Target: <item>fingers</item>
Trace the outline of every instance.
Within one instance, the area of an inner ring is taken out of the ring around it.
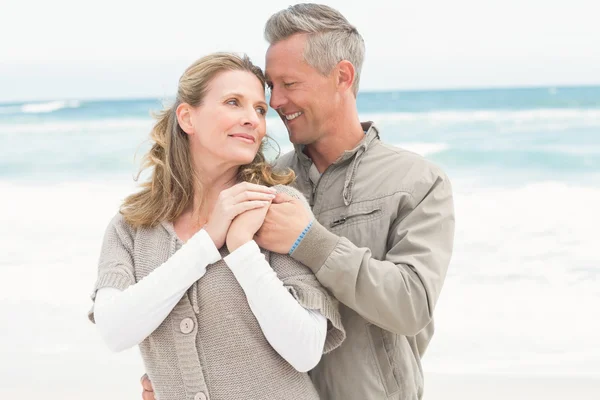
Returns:
[[[153,387],[151,382],[147,374],[144,374],[141,378],[141,383],[144,390],[145,391],[153,392]]]
[[[255,209],[268,206],[270,203],[270,201],[247,201],[240,203],[236,204],[233,208],[234,216],[234,218],[238,215],[244,212]]]
[[[141,378],[141,383],[143,388],[142,397],[143,400],[155,400],[155,398],[152,385],[150,380],[147,374],[144,374]]]
[[[143,391],[142,394],[142,399],[145,400],[155,400],[154,393],[154,392],[147,391]]]
[[[262,185],[255,184],[247,182],[241,182],[226,190],[226,191],[230,192],[229,195],[235,196],[240,193],[247,191],[257,192],[269,194],[276,194],[276,189]]]
[[[276,197],[273,199],[273,203],[278,204],[287,202],[291,202],[297,199],[285,193],[277,193]]]
[[[233,199],[233,203],[235,204],[247,201],[259,200],[270,201],[275,198],[275,194],[271,193],[258,192],[254,191],[243,191],[235,196]]]

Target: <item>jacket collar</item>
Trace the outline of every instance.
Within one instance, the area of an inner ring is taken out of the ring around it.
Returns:
[[[357,170],[361,160],[366,151],[373,141],[375,139],[379,139],[379,131],[371,121],[361,123],[362,128],[366,133],[364,138],[352,149],[344,151],[342,154],[332,165],[339,165],[352,159],[346,173],[343,194],[345,206],[348,206],[352,200],[352,188]],[[312,164],[312,160],[303,152],[304,145],[294,145],[296,155],[307,174],[309,169]]]

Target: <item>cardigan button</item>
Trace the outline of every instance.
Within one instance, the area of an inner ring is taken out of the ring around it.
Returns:
[[[181,321],[180,325],[180,329],[182,333],[187,334],[191,333],[193,331],[194,327],[194,323],[192,319],[190,318],[185,318]]]
[[[194,397],[194,400],[207,400],[207,396],[202,392],[198,392]]]

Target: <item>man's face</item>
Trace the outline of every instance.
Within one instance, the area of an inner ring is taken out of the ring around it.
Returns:
[[[335,107],[338,101],[338,96],[333,73],[328,76],[324,76],[317,70],[305,62],[303,54],[307,36],[303,34],[296,34],[270,46],[266,55],[266,71],[267,81],[271,91],[270,106],[278,112],[289,132],[290,141],[295,144],[312,144],[324,136],[335,122]]]

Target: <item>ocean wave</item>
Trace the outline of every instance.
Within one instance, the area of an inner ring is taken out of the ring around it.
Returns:
[[[79,108],[82,103],[77,100],[61,100],[59,101],[55,101],[36,103],[29,103],[14,105],[0,106],[0,114],[3,115],[26,114],[40,114],[51,113],[62,109]]]
[[[6,115],[15,114],[21,112],[21,106],[15,105],[12,105],[8,106],[0,106],[0,115]]]
[[[565,109],[539,108],[541,109],[511,110],[470,110],[466,111],[458,110],[419,112],[368,113],[361,114],[361,120],[372,120],[378,123],[385,122],[417,122],[450,123],[481,122],[514,122],[518,123],[539,122],[559,122],[570,121],[587,122],[595,124],[600,124],[600,109],[596,108],[584,109]]]
[[[62,109],[69,108],[78,108],[81,106],[81,102],[76,100],[70,100],[68,101],[55,101],[40,103],[31,103],[25,104],[21,106],[21,112],[26,114],[39,113],[49,113],[57,111]]]
[[[449,150],[450,146],[445,143],[432,143],[410,142],[402,143],[395,144],[395,146],[408,150],[423,156],[427,156]]]
[[[575,153],[573,148],[568,148],[564,151],[559,148],[552,150],[540,148],[518,149],[502,149],[497,150],[450,147],[428,155],[430,159],[453,168],[477,168],[484,167],[499,168],[505,171],[514,170],[528,171],[533,170],[543,171],[547,173],[556,172],[576,172],[587,173],[600,171],[600,153],[586,152]]]
[[[69,133],[86,131],[105,132],[120,130],[144,128],[148,130],[152,127],[153,120],[149,118],[132,118],[128,119],[113,119],[91,120],[73,121],[75,120],[59,121],[52,121],[40,123],[24,123],[0,124],[0,134],[10,134],[35,133],[39,134],[44,133]]]

